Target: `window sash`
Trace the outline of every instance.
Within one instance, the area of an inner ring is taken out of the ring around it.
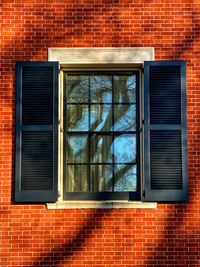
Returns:
[[[139,102],[140,97],[139,88],[139,78],[140,74],[139,71],[131,71],[121,72],[117,71],[95,72],[70,72],[66,71],[63,76],[67,74],[72,75],[112,75],[112,80],[114,75],[134,75],[136,79],[136,97],[135,101],[121,103],[121,105],[136,105],[136,128],[132,131],[113,131],[115,130],[107,131],[74,131],[66,130],[64,121],[62,122],[64,126],[63,143],[65,148],[65,141],[66,135],[73,135],[90,136],[94,134],[101,135],[105,134],[112,137],[114,135],[125,134],[129,134],[136,135],[137,140],[136,145],[136,160],[126,165],[137,165],[136,191],[124,192],[108,192],[104,191],[92,192],[66,192],[66,180],[64,177],[66,177],[66,169],[64,165],[66,162],[66,153],[63,153],[63,170],[64,168],[63,176],[63,199],[66,200],[102,200],[106,199],[117,200],[117,199],[122,200],[139,200],[140,198],[140,144],[140,115],[139,117],[140,109]],[[99,105],[110,104],[113,110],[117,103],[112,95],[112,102],[108,102],[104,103],[97,101],[91,103],[89,95],[89,100],[79,104],[85,104],[89,105],[89,109],[94,105]],[[89,174],[90,174],[89,168],[95,165],[101,165],[99,162],[95,164],[91,162],[87,163],[77,163],[77,165],[87,165]],[[63,102],[63,108],[65,103],[70,104],[75,104],[76,102],[71,101],[66,101],[65,96]],[[122,162],[116,163],[111,163],[102,163],[102,165],[109,165],[109,164],[113,167]],[[63,78],[63,90],[66,90],[66,80],[67,79]],[[65,108],[63,114],[63,120],[66,116]],[[67,165],[76,165],[76,163],[71,164],[71,163]],[[91,181],[91,174],[90,176],[88,180]],[[112,84],[112,92],[113,90],[113,82]],[[112,171],[114,175],[114,167]],[[113,116],[112,119],[113,122]]]

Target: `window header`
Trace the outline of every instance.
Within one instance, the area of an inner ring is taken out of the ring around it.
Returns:
[[[135,64],[142,64],[146,61],[150,61],[154,60],[154,48],[144,47],[145,48],[139,47],[128,47],[124,48],[48,48],[48,61],[59,61],[60,65],[76,64],[74,65],[85,64],[126,64],[130,65]]]

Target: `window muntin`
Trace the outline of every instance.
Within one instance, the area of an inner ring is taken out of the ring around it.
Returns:
[[[63,142],[64,146],[63,153],[63,193],[64,199],[140,199],[140,181],[139,177],[140,173],[139,146],[140,148],[139,133],[139,72],[119,72],[64,72],[63,125],[64,129]]]

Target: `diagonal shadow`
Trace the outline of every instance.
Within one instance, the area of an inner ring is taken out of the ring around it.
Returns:
[[[43,256],[41,252],[39,259],[35,261],[30,265],[26,265],[26,267],[58,266],[65,266],[61,264],[63,264],[69,261],[70,261],[70,257],[74,255],[77,251],[84,250],[84,246],[87,240],[93,232],[95,230],[101,227],[102,221],[102,220],[105,216],[108,217],[112,215],[113,210],[111,209],[102,209],[100,208],[95,210],[90,214],[89,218],[84,221],[80,226],[78,231],[70,241],[66,243],[60,244],[60,245],[53,248],[50,248],[50,252],[48,253],[45,252]]]
[[[90,29],[97,34],[102,31],[99,28],[102,23],[97,23],[97,19],[102,13],[111,12],[114,5],[110,0],[110,5],[106,7],[104,2],[104,10],[98,4],[95,10],[90,8],[85,8],[84,4],[77,5],[77,8],[65,8],[66,17],[64,21],[65,25],[64,29],[58,29],[59,23],[59,15],[55,12],[53,8],[46,8],[46,15],[39,12],[36,16],[41,16],[41,23],[50,20],[49,28],[44,30],[44,27],[36,27],[33,32],[33,24],[31,18],[26,20],[23,35],[17,36],[17,31],[14,39],[8,39],[8,42],[1,54],[2,58],[2,65],[9,61],[14,71],[14,64],[16,60],[37,60],[41,58],[43,61],[47,56],[47,47],[54,46],[64,46],[68,40],[67,46],[94,46],[93,37],[89,31],[84,31],[81,25],[83,19],[77,20],[74,18],[78,16],[79,12],[78,8],[80,8],[82,13],[86,12],[91,21],[91,25],[96,23],[96,28],[92,25]],[[198,239],[200,235],[198,231],[198,224],[194,231],[184,225],[184,220],[189,218],[188,205],[191,205],[191,202],[187,205],[183,204],[184,208],[178,204],[167,204],[172,210],[166,219],[166,225],[163,236],[159,241],[151,257],[146,263],[147,266],[164,266],[168,259],[173,261],[167,265],[178,266],[173,262],[174,258],[182,257],[186,254],[186,262],[179,266],[198,266],[198,252],[194,249],[199,248],[199,243]],[[61,265],[64,261],[74,254],[77,249],[82,249],[86,241],[86,239],[97,227],[101,225],[100,221],[94,220],[95,216],[103,217],[103,214],[111,214],[111,210],[99,210],[93,212],[93,217],[85,221],[84,225],[81,226],[77,235],[68,243],[62,244],[58,247],[53,248],[48,254],[40,258],[28,267],[45,266],[51,265],[56,266]],[[166,57],[170,54],[173,59],[182,58],[184,52],[191,49],[199,35],[198,34],[199,22],[195,21],[196,13],[191,9],[193,24],[191,31],[183,38],[179,40],[178,46],[174,51],[169,53]],[[96,46],[105,46],[121,45],[122,32],[124,27],[123,18],[118,14],[114,14],[115,22],[108,20],[106,29],[112,32],[111,37],[102,41],[100,36]],[[133,28],[133,41],[130,37],[130,29],[123,37],[123,43],[132,46],[141,46],[146,45],[141,43],[141,33],[138,40],[134,42],[134,26]],[[12,111],[14,115],[13,98],[11,101],[11,95],[10,87],[4,89],[5,91],[2,100],[12,107]],[[35,46],[33,51],[31,42],[33,33],[36,37]],[[189,248],[187,251],[183,249],[182,244],[187,244]],[[167,252],[169,254],[172,247],[172,254],[166,259]],[[13,131],[8,124],[7,131]],[[10,58],[11,53],[15,53],[11,60]],[[153,29],[150,25],[146,30]],[[58,32],[53,35],[51,34],[56,31]],[[142,40],[146,39],[143,31],[144,36]],[[161,251],[165,252],[162,256]],[[189,35],[193,36],[192,40]],[[14,116],[13,117],[13,126],[14,124]],[[176,239],[176,243],[172,242]],[[196,243],[196,247],[192,246]],[[118,5],[118,0],[115,4]],[[192,198],[194,198],[194,192]],[[176,213],[176,219],[174,216]]]
[[[168,266],[195,267],[199,266],[200,262],[199,248],[200,246],[199,238],[200,234],[199,225],[189,227],[185,222],[185,221],[189,222],[186,212],[187,206],[183,203],[181,204],[169,204],[171,207],[171,212],[168,213],[166,220],[165,219],[166,224],[162,238],[159,238],[157,245],[153,249],[152,253],[145,262],[144,261],[145,266]],[[146,245],[146,249],[150,251],[152,250],[151,244],[147,242]]]
[[[194,213],[198,214],[200,212],[199,207],[194,204],[197,200],[195,192],[195,188],[197,187],[199,178],[198,176],[194,177],[197,167],[190,163],[190,160],[196,156],[196,151],[191,150],[189,146],[189,168],[190,194],[188,203],[172,204],[167,204],[171,211],[168,214],[166,220],[166,224],[163,235],[160,239],[152,254],[145,263],[148,266],[163,266],[163,265],[187,267],[196,267],[200,266],[200,256],[199,252],[200,248],[200,229],[199,220],[195,217]],[[172,59],[183,59],[185,58],[184,54],[188,52],[191,53],[191,58],[187,60],[189,64],[194,64],[193,61],[196,62],[196,57],[194,56],[195,47],[195,42],[199,41],[200,31],[199,32],[200,26],[198,16],[199,13],[191,6],[190,12],[191,14],[192,27],[190,32],[188,32],[180,42],[175,52],[171,54]],[[192,140],[192,136],[190,136],[193,147],[195,146],[196,140]],[[147,243],[147,247],[151,245]],[[197,142],[196,147],[199,146]]]

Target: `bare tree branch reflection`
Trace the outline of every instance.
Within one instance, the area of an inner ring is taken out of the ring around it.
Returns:
[[[126,135],[121,140],[121,145],[118,139],[112,137],[109,131],[120,131],[127,132],[136,130],[136,95],[135,89],[136,87],[134,75],[107,75],[73,76],[67,77],[66,87],[68,100],[67,130],[74,131],[89,131],[95,133],[90,135],[90,139],[86,138],[84,144],[78,140],[84,136],[84,133],[77,137],[77,147],[75,150],[67,140],[67,153],[68,161],[75,163],[80,158],[87,153],[89,148],[91,152],[91,167],[92,191],[111,191],[116,189],[117,191],[136,190],[135,185],[134,186],[136,173],[132,168],[135,163],[126,165],[132,161],[136,148],[136,142],[133,143],[133,138],[125,138],[130,135]],[[88,173],[86,169],[81,165],[68,165],[68,179],[72,182],[68,182],[68,191],[85,191],[89,190],[87,179]],[[120,159],[123,164],[120,169],[112,170],[112,162]],[[130,142],[127,152],[123,150],[123,146],[127,145]],[[112,175],[114,171],[115,178],[113,182]],[[120,157],[116,157],[116,153],[120,153]],[[131,188],[124,184],[129,183]],[[125,175],[129,178],[126,182]],[[130,152],[130,147],[134,149]],[[88,163],[81,161],[80,159],[80,163]],[[115,148],[117,144],[118,148]]]

